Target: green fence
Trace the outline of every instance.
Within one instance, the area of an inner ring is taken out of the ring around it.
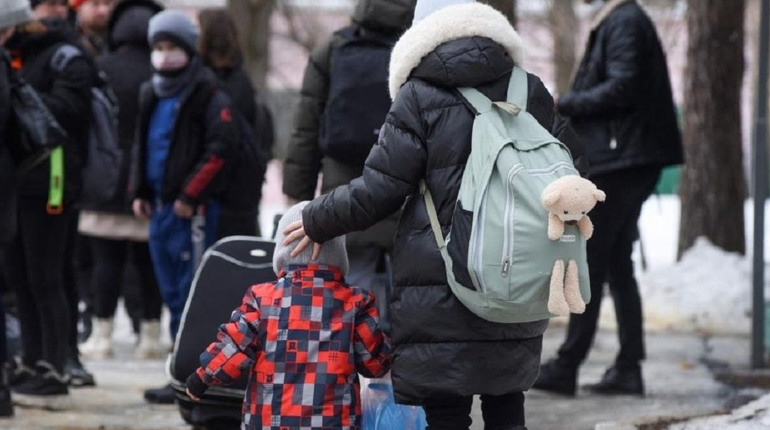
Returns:
[[[673,166],[664,168],[656,188],[656,194],[677,194],[680,182],[681,166]]]

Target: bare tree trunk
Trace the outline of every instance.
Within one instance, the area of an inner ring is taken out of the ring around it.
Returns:
[[[578,24],[572,0],[552,0],[548,17],[553,39],[553,60],[555,71],[555,80],[557,93],[563,94],[569,91],[571,83],[572,73],[575,66],[576,56],[576,37]]]
[[[482,0],[483,2],[488,4],[499,11],[503,13],[508,19],[511,24],[515,27],[516,25],[516,0]]]
[[[688,0],[687,26],[688,34],[687,71],[685,77],[685,117],[684,134],[685,160],[680,188],[681,216],[678,255],[690,248],[697,237],[704,236],[716,245],[727,251],[745,253],[744,211],[746,188],[743,170],[740,98],[744,64],[744,22],[745,0]]]
[[[238,27],[241,46],[243,51],[244,59],[244,68],[257,88],[266,88],[266,79],[269,69],[270,18],[275,5],[275,0],[228,0],[228,7]]]

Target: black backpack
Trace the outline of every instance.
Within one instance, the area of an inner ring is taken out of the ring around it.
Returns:
[[[233,123],[237,125],[239,142],[237,152],[233,155],[231,164],[226,167],[223,173],[226,177],[221,190],[217,195],[225,210],[237,212],[250,212],[257,211],[260,203],[262,183],[266,171],[268,156],[263,150],[263,138],[260,133],[254,131],[241,113],[232,107],[230,111]],[[201,91],[200,99],[193,101],[196,111],[196,117],[204,121],[206,111],[214,96],[220,89],[212,84],[207,88]],[[258,121],[261,117],[258,103]],[[270,137],[273,133],[271,128]]]
[[[335,33],[339,41],[333,48],[330,54],[329,83],[327,102],[324,110],[320,128],[320,147],[325,155],[343,162],[362,165],[378,137],[380,128],[384,122],[391,105],[388,89],[388,71],[391,50],[398,38],[381,36],[369,33],[362,33],[361,29],[351,25]]]
[[[82,188],[79,200],[84,207],[92,206],[107,202],[116,194],[119,183],[124,155],[119,142],[117,124],[118,105],[116,97],[108,84],[106,76],[102,71],[98,71],[94,84],[91,89],[92,100],[91,105],[86,163],[82,171]],[[61,44],[52,55],[50,64],[52,69],[57,72],[63,71],[72,59],[79,57],[85,57],[96,70],[95,65],[86,54],[72,44]]]

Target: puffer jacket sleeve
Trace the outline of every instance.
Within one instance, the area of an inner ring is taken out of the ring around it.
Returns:
[[[375,296],[371,292],[362,291],[363,300],[356,315],[354,337],[355,362],[357,371],[365,377],[374,378],[382,377],[390,368],[390,340],[378,326],[379,318]]]
[[[322,156],[319,144],[319,133],[321,117],[327,101],[329,80],[329,58],[334,40],[333,36],[317,47],[312,53],[305,71],[295,123],[295,127],[289,143],[283,168],[283,193],[296,200],[311,200],[315,195]]]
[[[205,112],[205,152],[185,182],[182,193],[179,198],[189,204],[197,204],[205,202],[221,188],[226,175],[223,174],[226,164],[234,161],[240,141],[240,131],[238,127],[237,120],[233,114],[230,100],[224,93],[217,91],[212,98]]]
[[[609,17],[604,23],[604,35],[601,40],[597,39],[594,43],[604,43],[606,60],[605,69],[606,79],[597,85],[587,89],[570,92],[561,97],[558,104],[559,113],[571,117],[593,115],[625,108],[634,105],[639,96],[639,89],[644,87],[638,83],[642,79],[641,72],[641,65],[644,60],[641,44],[646,38],[645,30],[639,21],[633,16],[618,15]]]
[[[416,85],[418,81],[410,81],[402,87],[397,95],[382,127],[378,141],[371,151],[365,163],[363,174],[348,184],[339,187],[328,194],[318,197],[306,206],[303,212],[303,221],[305,232],[313,241],[320,243],[346,233],[365,229],[384,219],[399,209],[407,197],[416,191],[419,183],[425,174],[427,155],[425,144],[425,128],[421,117]]]
[[[232,312],[230,322],[220,326],[216,342],[210,344],[200,356],[201,367],[196,370],[196,374],[206,386],[210,386],[230,383],[238,379],[243,373],[252,370],[257,359],[257,355],[262,348],[258,338],[261,314],[259,306],[260,289],[266,287],[265,283],[250,288],[245,295],[240,306]]]
[[[578,136],[571,127],[569,120],[555,111],[555,104],[552,96],[540,79],[535,75],[529,74],[528,79],[530,91],[528,99],[528,109],[545,128],[549,130],[551,134],[567,146],[573,158],[573,161],[581,176],[587,176],[589,168],[587,159],[584,155],[583,145]]]

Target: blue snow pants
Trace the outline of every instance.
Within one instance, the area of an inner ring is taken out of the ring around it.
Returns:
[[[216,234],[221,214],[221,206],[217,203],[207,203],[204,217],[189,219],[184,219],[175,215],[173,211],[173,202],[160,205],[155,205],[150,222],[149,241],[149,246],[155,272],[163,302],[168,308],[170,312],[170,333],[173,341],[175,339],[196,268],[195,264],[199,261],[200,255],[196,255],[196,249],[193,242],[193,230],[195,230],[196,241],[202,240],[203,250],[213,245],[217,238]],[[196,221],[205,220],[202,226]]]

